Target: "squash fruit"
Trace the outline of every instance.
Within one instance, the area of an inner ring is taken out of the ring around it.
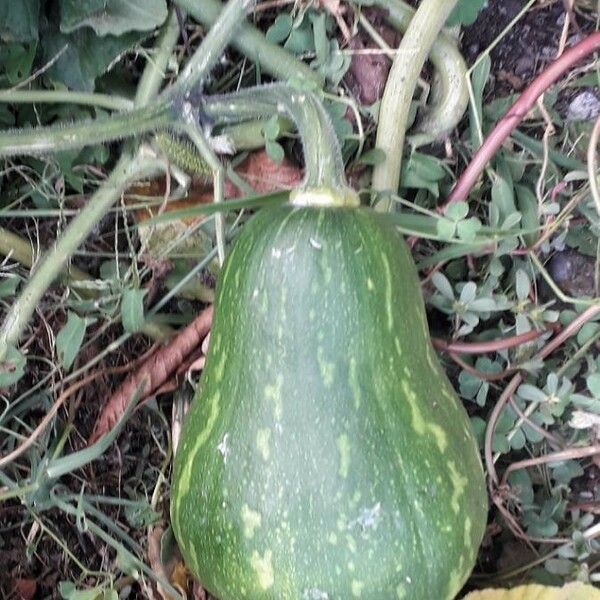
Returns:
[[[487,498],[481,462],[468,417],[440,366],[431,344],[418,277],[409,252],[398,231],[380,214],[365,208],[288,205],[261,210],[245,225],[226,260],[217,289],[216,306],[210,346],[199,390],[184,424],[175,461],[171,503],[172,526],[187,565],[211,593],[222,600],[346,600],[350,598],[436,600],[455,597],[473,567],[486,522]]]

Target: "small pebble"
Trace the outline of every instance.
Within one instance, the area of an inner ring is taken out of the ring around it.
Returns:
[[[583,91],[572,100],[567,111],[567,120],[571,121],[586,120],[591,120],[596,118],[600,113],[600,101],[594,93],[590,91]]]

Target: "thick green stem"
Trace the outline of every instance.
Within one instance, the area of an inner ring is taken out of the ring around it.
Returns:
[[[148,60],[139,82],[135,98],[135,104],[138,106],[146,106],[158,93],[163,82],[168,62],[179,37],[179,26],[175,11],[171,9],[158,37],[156,54]]]
[[[8,345],[15,345],[46,290],[58,276],[74,251],[86,238],[90,230],[104,215],[109,208],[119,197],[125,187],[133,181],[159,173],[163,168],[162,162],[140,155],[133,159],[128,155],[124,155],[119,161],[105,184],[90,199],[86,207],[70,224],[56,244],[45,256],[19,297],[12,305],[0,329],[0,361],[4,356]]]
[[[128,110],[133,107],[133,102],[127,98],[104,94],[95,93],[77,92],[69,90],[5,90],[0,92],[0,102],[13,103],[60,103],[99,107],[104,109],[117,111]]]
[[[83,121],[72,124],[3,131],[0,136],[0,157],[7,157],[17,155],[38,155],[79,148],[86,146],[100,144],[135,135],[139,135],[168,126],[172,121],[172,117],[168,103],[162,102],[151,106],[135,110],[114,114],[109,118]]]
[[[420,115],[414,132],[425,136],[430,140],[442,138],[448,134],[458,123],[463,116],[468,106],[469,96],[467,81],[467,68],[464,60],[454,40],[442,31],[433,44],[429,54],[429,58],[435,69],[431,95],[432,101]],[[358,4],[369,4],[373,3],[388,11],[387,21],[403,33],[407,31],[415,14],[415,10],[402,0],[357,0]],[[421,136],[412,139],[418,140]]]
[[[376,147],[384,151],[386,159],[374,168],[372,186],[377,191],[396,192],[399,186],[406,125],[414,90],[423,65],[432,46],[457,0],[422,0],[400,44],[387,81],[380,108],[376,142]],[[381,208],[388,210],[391,206],[391,201],[386,201]]]
[[[255,0],[230,0],[215,21],[215,25],[208,31],[200,47],[190,59],[177,79],[174,89],[180,91],[187,92],[202,83],[204,77],[221,56],[226,46],[232,39],[234,33],[245,19],[246,12]],[[199,2],[195,0],[181,0],[176,3],[191,14],[194,8],[205,4],[206,0]]]
[[[270,43],[260,31],[248,23],[244,23],[231,43],[239,51],[253,61],[260,65],[262,71],[278,79],[287,80],[293,76],[303,79],[321,89],[324,84],[324,78],[318,73],[312,70],[305,64],[277,45]],[[223,4],[218,0],[176,0],[176,4],[183,8],[198,21],[208,27],[214,24],[223,8]]]
[[[269,117],[276,113],[290,117],[295,124],[302,140],[306,175],[301,191],[302,195],[309,190],[314,193],[320,190],[337,192],[341,204],[356,203],[356,195],[347,185],[344,172],[344,166],[338,141],[329,117],[322,104],[314,94],[296,90],[284,84],[271,85],[249,88],[233,94],[207,97],[202,104],[202,110],[218,124],[230,123],[242,120]]]

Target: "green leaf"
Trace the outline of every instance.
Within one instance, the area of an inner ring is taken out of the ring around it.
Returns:
[[[13,296],[15,294],[21,280],[20,278],[14,275],[10,275],[5,279],[0,281],[0,298]]]
[[[288,13],[283,13],[278,15],[272,25],[268,29],[266,33],[266,38],[273,43],[280,43],[287,39],[292,30],[293,24],[292,16]]]
[[[523,301],[527,299],[529,295],[530,291],[530,281],[528,276],[523,269],[518,269],[515,274],[516,286],[516,291],[517,297],[519,301]]]
[[[451,204],[445,208],[444,212],[445,216],[450,219],[456,221],[460,221],[466,218],[469,211],[469,207],[467,203],[462,201]]]
[[[160,517],[159,513],[155,512],[147,502],[143,501],[139,501],[139,503],[126,505],[124,512],[126,518],[130,525],[135,528],[138,529],[142,527],[146,527],[156,522]]]
[[[477,233],[481,230],[482,224],[480,220],[476,217],[472,217],[459,222],[458,222],[456,226],[456,230],[459,238],[466,242],[471,242],[475,240]]]
[[[471,76],[474,101],[470,106],[470,121],[471,141],[474,151],[482,144],[477,131],[477,120],[482,126],[483,116],[483,94],[485,86],[489,77],[491,66],[491,59],[487,53],[474,69]]]
[[[574,563],[566,559],[552,558],[545,561],[544,565],[546,569],[551,573],[558,575],[569,575],[573,571],[574,567]]]
[[[10,84],[15,85],[23,80],[31,74],[33,63],[35,57],[37,45],[35,42],[27,45],[17,44],[8,44],[0,47],[0,64],[4,70]]]
[[[357,162],[361,164],[373,166],[383,163],[385,160],[385,153],[382,149],[378,148],[373,148],[367,151],[362,154]]]
[[[97,600],[103,596],[103,590],[101,587],[97,587],[86,590],[77,590],[76,586],[71,582],[67,581],[59,582],[59,592],[64,600]]]
[[[470,25],[474,23],[479,13],[486,4],[486,0],[458,0],[457,4],[447,19],[446,26],[451,27],[455,25]]]
[[[475,283],[469,280],[462,288],[460,295],[459,302],[462,304],[467,305],[471,303],[471,302],[475,300],[477,291],[477,287]]]
[[[568,460],[560,463],[549,464],[549,467],[552,473],[552,477],[556,483],[568,485],[572,479],[583,476],[584,470],[577,460]]]
[[[126,331],[131,333],[139,331],[143,328],[145,321],[143,299],[147,290],[137,289],[126,289],[123,294],[121,305],[121,317],[123,326]]]
[[[506,216],[503,221],[501,225],[501,230],[509,230],[513,228],[519,224],[523,216],[518,211],[514,211],[514,212]]]
[[[484,444],[485,436],[485,432],[487,424],[482,418],[478,417],[471,417],[470,422],[474,433],[478,443],[479,448],[483,448]]]
[[[65,370],[70,369],[78,353],[84,338],[87,325],[87,321],[71,311],[69,311],[67,321],[56,337],[56,346],[58,357]]]
[[[9,344],[4,360],[0,362],[0,389],[5,388],[17,382],[24,374],[26,363],[26,357],[15,347]]]
[[[278,115],[274,114],[271,118],[269,118],[266,122],[263,127],[263,132],[265,140],[272,141],[276,140],[280,134],[281,129]]]
[[[587,388],[590,392],[595,398],[600,398],[600,373],[593,373],[586,378],[586,384]]]
[[[439,181],[444,178],[447,173],[441,161],[435,157],[431,156],[415,151],[410,154],[408,161],[405,162],[405,167],[407,171],[417,173],[422,178],[428,181],[435,182]]]
[[[285,156],[284,150],[282,146],[277,142],[268,140],[265,145],[265,149],[267,154],[270,159],[277,163],[281,163]]]
[[[508,481],[511,487],[511,491],[517,495],[524,506],[527,507],[532,505],[534,501],[534,493],[531,478],[526,470],[518,470],[509,474]]]
[[[526,441],[525,435],[521,429],[517,429],[514,434],[510,440],[510,445],[513,450],[520,450],[525,447]]]
[[[538,402],[542,403],[546,401],[547,397],[546,393],[538,388],[530,384],[525,383],[519,386],[517,390],[518,395],[525,400],[534,402]]]
[[[61,16],[60,28],[63,33],[70,33],[82,27],[91,27],[99,36],[112,35],[117,36],[130,31],[149,31],[163,23],[167,15],[167,8],[165,0],[60,0]]]
[[[294,26],[289,36],[284,45],[285,49],[295,54],[299,55],[315,51],[313,31],[310,23],[308,19],[303,19],[299,24]]]
[[[491,195],[492,203],[497,208],[500,220],[503,221],[510,215],[516,211],[513,186],[505,179],[501,177],[497,177],[492,185]]]
[[[431,280],[433,284],[440,293],[445,297],[450,300],[454,301],[454,292],[452,287],[449,281],[446,276],[439,272],[435,272],[432,276]]]
[[[40,0],[0,0],[0,37],[3,41],[14,42],[24,42],[33,41],[38,39],[38,31],[40,7]]]
[[[540,517],[532,511],[530,511],[524,515],[523,521],[527,526],[527,533],[532,536],[537,537],[552,537],[556,535],[558,531],[558,525],[553,519]]]
[[[71,89],[85,91],[93,91],[95,79],[106,71],[110,64],[124,52],[143,40],[147,33],[132,32],[119,36],[108,35],[100,38],[89,28],[81,29],[69,34],[59,32],[55,16],[41,31],[41,41],[40,45],[43,50],[43,60],[47,62],[59,57],[46,72],[54,81],[62,83]]]
[[[481,297],[474,300],[469,304],[469,310],[477,312],[492,312],[497,309],[497,305],[495,300],[492,298]]]
[[[453,239],[457,226],[456,222],[443,218],[439,218],[436,223],[436,228],[437,234],[441,237],[445,239]]]
[[[583,325],[579,331],[576,338],[579,345],[582,345],[592,338],[600,328],[600,324],[592,322],[588,322]]]

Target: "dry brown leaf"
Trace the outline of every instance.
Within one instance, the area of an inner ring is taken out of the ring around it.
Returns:
[[[14,581],[14,590],[16,597],[20,600],[32,600],[34,597],[37,590],[37,584],[36,580],[32,579],[23,579],[19,578]]]
[[[348,48],[356,51],[352,56],[350,67],[345,80],[353,94],[362,104],[370,105],[381,98],[392,62],[384,52],[378,48],[371,38],[364,30],[360,29],[358,33],[349,41]],[[394,49],[398,46],[400,37],[397,31],[385,23],[385,11],[373,8],[363,11],[373,26],[389,46]],[[373,53],[363,53],[368,50]]]
[[[590,585],[584,584],[580,582],[572,582],[560,588],[533,584],[521,586],[509,590],[497,589],[488,589],[470,593],[462,600],[600,600],[600,591]]]
[[[264,149],[250,153],[236,168],[236,173],[257,193],[268,193],[283,190],[288,190],[296,188],[301,182],[303,178],[303,173],[301,169],[295,166],[286,158],[280,163],[271,160]],[[242,196],[242,192],[236,188],[233,190],[236,197]]]
[[[148,538],[148,560],[153,572],[169,582],[180,593],[183,598],[187,598],[188,581],[190,577],[189,572],[182,561],[181,556],[175,544],[174,551],[165,565],[161,558],[161,543],[164,532],[161,527],[154,527],[149,531]],[[157,582],[156,587],[158,593],[163,600],[174,600],[173,596],[163,589],[163,587]]]
[[[212,306],[209,306],[197,316],[195,320],[177,334],[162,348],[157,351],[133,374],[118,388],[105,405],[96,421],[88,444],[92,444],[112,429],[124,413],[126,406],[136,391],[140,389],[140,400],[159,389],[185,360],[194,349],[200,345],[210,328],[212,320]]]

